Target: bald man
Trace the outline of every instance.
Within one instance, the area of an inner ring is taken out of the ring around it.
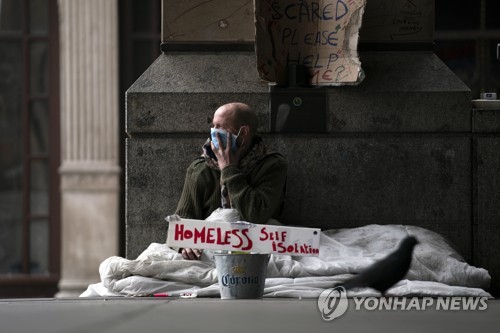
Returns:
[[[182,194],[175,213],[184,218],[205,219],[219,207],[237,209],[242,220],[259,224],[265,224],[271,218],[278,218],[284,198],[284,189],[287,173],[287,161],[281,154],[269,150],[257,133],[258,121],[257,116],[250,106],[242,103],[229,103],[218,108],[214,114],[211,131],[211,136],[203,146],[203,155],[194,160],[188,168]],[[201,251],[186,248],[180,250],[185,259],[198,259],[201,255]]]

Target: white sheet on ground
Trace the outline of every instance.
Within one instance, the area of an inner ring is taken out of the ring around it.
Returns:
[[[448,243],[441,235],[423,228],[404,225],[369,225],[357,228],[330,230],[322,232],[319,257],[293,257],[285,255],[272,255],[268,266],[264,297],[293,297],[314,298],[319,296],[322,291],[346,280],[396,249],[400,241],[408,235],[415,235],[420,242],[415,249],[411,267],[406,277],[386,293],[391,296],[492,296],[485,291],[489,288],[491,278],[486,270],[469,265]],[[164,244],[152,243],[137,259],[131,260],[114,256],[103,261],[99,268],[101,283],[91,284],[80,297],[115,296],[142,296],[165,292],[174,296],[189,292],[194,293],[199,297],[219,295],[213,252],[204,250],[201,260],[197,261],[184,260],[181,255]],[[347,292],[349,296],[380,296],[377,291],[367,288]]]

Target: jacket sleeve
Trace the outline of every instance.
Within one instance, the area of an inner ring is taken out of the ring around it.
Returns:
[[[227,186],[232,206],[238,210],[243,220],[259,224],[265,224],[271,217],[276,216],[279,212],[284,199],[284,188],[287,176],[287,163],[284,157],[279,154],[274,154],[266,157],[257,168],[248,175],[240,170],[237,166],[231,165],[222,170],[221,174],[222,180]]]
[[[196,160],[187,168],[186,175],[184,185],[178,205],[175,214],[176,214],[183,218],[199,219],[203,219],[203,209],[202,205],[203,197],[203,190],[199,187],[203,187],[197,171],[197,165],[201,162]]]

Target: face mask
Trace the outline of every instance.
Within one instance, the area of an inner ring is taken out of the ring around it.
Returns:
[[[228,132],[224,130],[215,128],[211,128],[211,139],[216,149],[219,149],[219,144],[216,133],[217,134],[218,133],[221,139],[222,150],[223,149],[225,149],[227,141],[228,141]],[[239,130],[237,135],[231,135],[231,150],[235,152],[237,148],[236,141],[240,133],[240,131]]]

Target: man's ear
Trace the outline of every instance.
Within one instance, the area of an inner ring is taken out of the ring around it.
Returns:
[[[243,125],[242,127],[242,131],[245,136],[248,136],[250,132],[250,127],[247,125]]]
[[[248,125],[244,125],[240,127],[239,141],[239,145],[242,145],[244,141],[248,141],[250,138],[249,139],[250,133],[250,128]]]

